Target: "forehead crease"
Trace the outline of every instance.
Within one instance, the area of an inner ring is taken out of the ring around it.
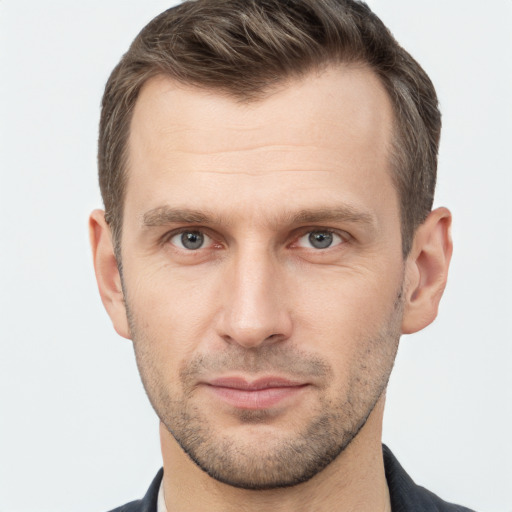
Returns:
[[[336,127],[340,124],[345,125],[348,131],[361,124],[378,130],[378,126],[391,111],[389,98],[378,78],[371,70],[338,67],[319,75],[309,73],[305,79],[294,81],[274,95],[248,105],[238,103],[229,97],[215,92],[183,87],[168,79],[151,79],[144,86],[135,106],[132,128],[147,128],[151,133],[151,141],[154,141],[155,120],[164,137],[169,130],[173,139],[183,139],[189,143],[202,138],[201,144],[218,138],[220,126],[224,133],[228,132],[249,134],[272,128],[279,131],[284,138],[290,138],[300,126],[317,122],[318,113],[322,114],[322,125]],[[297,108],[289,109],[283,117],[280,107],[283,103],[297,104]],[[328,135],[333,130],[323,130],[322,141]],[[287,130],[280,130],[283,122],[288,126]],[[315,131],[308,125],[308,132]],[[342,122],[346,118],[350,118],[350,122]],[[263,123],[262,116],[267,120]]]

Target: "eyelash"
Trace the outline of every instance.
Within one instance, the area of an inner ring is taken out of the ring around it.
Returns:
[[[296,248],[303,248],[318,252],[323,252],[329,249],[333,249],[348,242],[351,238],[347,232],[335,230],[331,228],[313,227],[303,228],[297,235],[293,237],[293,242],[287,247]],[[166,234],[162,239],[162,244],[172,244],[177,250],[193,253],[197,252],[201,249],[207,249],[213,246],[218,246],[215,248],[221,248],[222,244],[218,242],[215,242],[215,238],[209,234],[204,228],[199,228],[192,227],[185,229],[180,229]],[[177,244],[172,243],[172,239],[178,236],[182,236],[187,233],[197,233],[202,235],[210,240],[208,248],[201,246],[196,249],[190,249],[178,246]],[[306,247],[299,245],[300,240],[307,236],[310,236],[314,233],[328,234],[334,238],[338,237],[339,241],[335,241],[327,246],[322,248]]]

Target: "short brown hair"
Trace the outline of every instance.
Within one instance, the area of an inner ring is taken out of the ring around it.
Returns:
[[[362,63],[368,65],[381,80],[392,102],[395,119],[392,155],[393,180],[400,199],[403,255],[408,255],[415,230],[425,219],[432,207],[436,179],[437,159],[441,122],[435,90],[428,76],[415,60],[398,44],[390,32],[365,3],[353,0],[189,0],[164,12],[151,21],[138,35],[109,78],[103,98],[100,126],[98,159],[100,187],[118,258],[120,245],[127,162],[127,144],[133,110],[141,87],[150,78],[157,75],[165,75],[180,83],[217,90],[243,101],[258,101],[275,85],[331,64],[344,63]]]

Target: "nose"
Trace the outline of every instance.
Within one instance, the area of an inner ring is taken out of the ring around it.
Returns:
[[[292,331],[292,322],[290,314],[285,275],[285,271],[276,259],[262,251],[248,251],[237,255],[228,267],[223,290],[219,297],[223,302],[218,320],[218,334],[228,343],[235,343],[247,349],[280,342],[289,338]]]

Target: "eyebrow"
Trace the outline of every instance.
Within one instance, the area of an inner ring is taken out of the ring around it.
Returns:
[[[353,207],[345,204],[344,206],[333,208],[309,209],[305,209],[291,215],[289,219],[291,224],[302,224],[328,222],[339,222],[341,221],[353,223],[367,224],[371,225],[374,224],[374,217],[370,214],[366,212],[360,211]]]
[[[206,211],[204,212],[190,209],[172,208],[168,206],[161,206],[150,210],[143,215],[142,222],[145,227],[155,227],[175,223],[195,224],[210,223],[215,223],[212,218],[217,217]]]
[[[277,225],[283,224],[293,225],[313,223],[347,222],[350,223],[367,225],[371,227],[376,225],[374,216],[367,212],[362,211],[350,205],[345,205],[332,208],[319,208],[303,209],[296,212],[287,212],[275,219],[273,223]],[[161,206],[150,210],[143,214],[142,219],[143,226],[148,228],[153,227],[157,227],[175,223],[192,224],[227,225],[231,223],[225,218],[207,210],[199,210],[184,208],[175,208],[167,206]]]

